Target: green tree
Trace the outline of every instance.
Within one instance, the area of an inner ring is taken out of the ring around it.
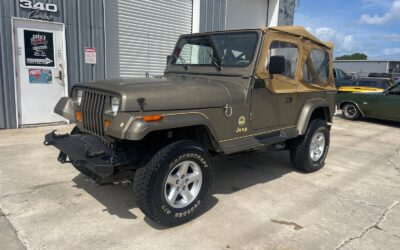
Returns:
[[[343,55],[335,58],[335,60],[367,60],[368,58],[369,57],[365,54],[361,53],[354,53],[350,55]]]

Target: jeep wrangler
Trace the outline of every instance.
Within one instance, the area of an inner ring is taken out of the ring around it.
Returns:
[[[51,145],[61,150],[58,159],[61,163],[70,163],[83,174],[100,182],[127,177],[132,178],[134,195],[138,206],[148,218],[163,226],[172,227],[193,219],[205,205],[211,194],[214,180],[214,167],[210,158],[217,155],[226,155],[263,149],[289,150],[291,162],[296,169],[308,173],[321,169],[327,156],[330,140],[330,129],[333,115],[336,90],[334,82],[332,62],[332,45],[319,40],[301,27],[276,27],[262,29],[229,31],[184,35],[180,37],[168,61],[163,76],[96,81],[74,85],[69,97],[62,97],[54,111],[76,125],[70,134],[49,133],[45,137],[44,145]]]

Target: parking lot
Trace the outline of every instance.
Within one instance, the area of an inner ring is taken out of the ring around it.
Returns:
[[[58,153],[54,148],[43,146],[43,135],[54,128],[67,132],[72,126],[46,127],[0,131],[0,244],[7,249],[19,248],[36,249],[125,249],[319,249],[400,249],[400,124],[372,121],[351,122],[335,116],[331,139],[331,145],[325,168],[315,174],[305,174],[294,171],[290,165],[288,152],[255,153],[215,159],[217,170],[215,191],[207,209],[199,218],[179,227],[168,229],[158,227],[145,217],[136,206],[130,184],[121,184],[98,186],[78,173],[71,165],[60,165],[56,159]]]

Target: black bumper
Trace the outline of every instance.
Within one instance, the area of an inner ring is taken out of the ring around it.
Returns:
[[[61,163],[67,163],[67,156],[72,163],[80,167],[86,168],[99,177],[106,177],[114,175],[117,167],[127,163],[125,162],[118,161],[114,150],[105,144],[98,138],[94,136],[85,134],[77,134],[71,135],[67,134],[63,135],[57,135],[54,131],[45,136],[44,144],[48,146],[51,145],[59,149],[61,152],[58,159]]]

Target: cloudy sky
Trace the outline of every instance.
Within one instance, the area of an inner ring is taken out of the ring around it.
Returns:
[[[310,0],[299,0],[299,6],[295,14],[295,25],[305,26],[308,30],[321,39],[333,42],[335,43],[335,56],[358,52],[367,54],[369,59],[394,60],[400,60],[400,0],[320,0],[316,1]]]

